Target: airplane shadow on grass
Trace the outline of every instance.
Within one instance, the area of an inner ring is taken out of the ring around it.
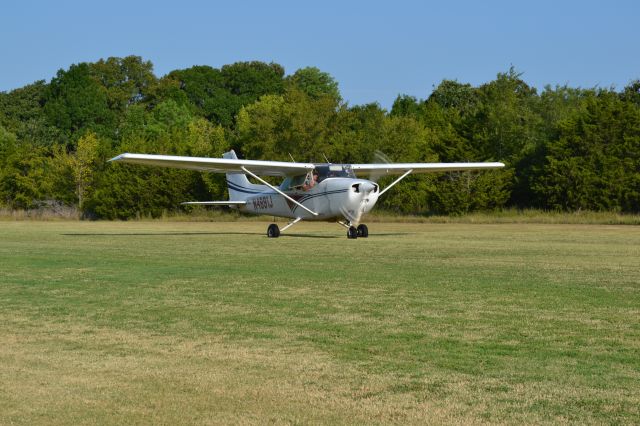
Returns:
[[[137,236],[193,236],[238,235],[257,235],[264,236],[265,234],[261,232],[149,232],[145,233],[137,232],[130,232],[128,233],[63,233],[60,235],[73,237],[92,236],[112,236],[116,237]],[[287,238],[291,237],[296,238],[336,239],[343,239],[346,237],[342,235],[326,235],[304,234],[295,234],[281,234],[280,238]],[[378,234],[372,234],[368,237],[393,236],[408,235],[408,233],[382,233]]]
[[[189,236],[212,235],[261,235],[264,233],[250,232],[130,232],[126,233],[62,233],[63,236]]]
[[[92,236],[112,236],[116,237],[137,236],[203,236],[210,235],[208,236],[223,235],[254,235],[267,236],[261,232],[146,232],[148,233],[133,232],[129,233],[63,233],[60,235],[73,237]],[[340,238],[340,236],[326,236],[307,234],[282,234],[280,238],[294,237],[307,238]]]

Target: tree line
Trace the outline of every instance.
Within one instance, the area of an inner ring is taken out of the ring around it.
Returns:
[[[547,87],[539,93],[512,68],[479,87],[445,79],[424,99],[399,94],[389,112],[376,103],[350,106],[341,97],[336,79],[315,67],[303,68],[288,76],[278,63],[240,62],[216,68],[201,65],[174,71],[160,78],[154,75],[152,63],[136,56],[75,64],[57,73],[50,82],[40,81],[0,95],[0,206],[11,209],[75,207],[87,218],[124,219],[190,209],[179,204],[184,201],[226,199],[224,175],[107,163],[108,159],[123,152],[219,157],[231,147],[243,158],[296,161],[363,163],[388,159],[395,162],[503,161],[507,166],[502,170],[410,176],[380,201],[384,209],[401,212],[453,214],[510,207],[571,211],[580,210],[640,212],[640,80],[636,80],[620,91],[610,88]]]

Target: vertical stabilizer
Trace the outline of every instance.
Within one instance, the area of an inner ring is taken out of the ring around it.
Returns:
[[[247,177],[244,173],[227,173],[226,176],[230,201],[244,201],[249,196],[263,191],[266,187],[262,185],[258,185],[250,183]],[[238,159],[235,151],[231,150],[223,154],[223,158],[228,159]]]

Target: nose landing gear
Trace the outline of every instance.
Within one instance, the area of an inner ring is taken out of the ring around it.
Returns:
[[[354,226],[350,226],[347,231],[347,238],[351,239],[355,239],[358,237],[358,233],[356,228]]]
[[[368,236],[368,228],[365,224],[361,224],[356,228],[355,226],[347,224],[340,222],[342,224],[346,227],[347,227],[347,238],[351,239],[355,239],[359,237],[362,238],[367,238]]]
[[[367,225],[363,224],[359,224],[357,228],[357,235],[358,237],[367,238],[368,236],[368,229]]]

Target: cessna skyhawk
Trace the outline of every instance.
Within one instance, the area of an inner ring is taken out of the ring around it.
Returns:
[[[290,222],[281,229],[275,224],[269,224],[266,235],[271,238],[279,237],[280,233],[302,220],[335,221],[347,228],[347,238],[368,237],[368,227],[360,221],[363,215],[371,211],[379,197],[411,173],[424,173],[502,168],[505,164],[498,162],[466,163],[400,163],[354,164],[311,163],[247,160],[239,160],[233,150],[223,154],[223,158],[208,158],[124,153],[110,160],[128,163],[186,169],[206,172],[225,173],[230,201],[187,202],[182,204],[197,205],[232,206],[243,212],[256,214],[290,218]],[[367,173],[371,175],[401,175],[382,189],[375,181],[356,177],[356,173]],[[279,176],[285,178],[279,186],[272,185],[260,176]],[[247,176],[253,178],[261,184],[251,183]]]

